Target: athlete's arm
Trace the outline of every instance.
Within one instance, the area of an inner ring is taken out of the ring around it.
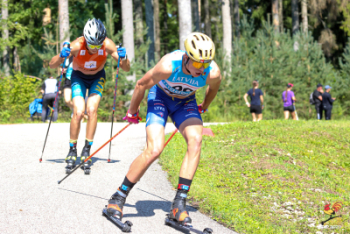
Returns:
[[[260,95],[261,106],[263,106],[264,98],[263,100],[263,95]]]
[[[247,96],[248,98],[248,93],[245,93],[244,98],[245,101],[247,106],[250,107],[250,103],[248,101]]]
[[[151,69],[139,80],[137,81],[131,101],[129,109],[129,113],[131,114],[135,114],[136,113],[141,102],[144,96],[146,90],[149,89],[162,80],[168,79],[172,73],[172,68],[171,59],[169,58],[169,54],[164,56],[163,57],[152,69]]]
[[[119,57],[115,43],[111,40],[111,39],[107,38],[105,40],[105,46],[107,53],[111,55],[112,56],[114,60],[118,62],[118,59]],[[120,66],[123,70],[127,72],[130,71],[130,63],[129,59],[124,60],[120,59]]]
[[[58,67],[64,62],[65,58],[61,58],[60,55],[61,54],[58,54],[52,58],[49,64],[50,68],[53,69]],[[80,48],[80,44],[79,44],[78,40],[76,40],[71,43],[70,42],[70,47],[71,51],[69,56],[66,58],[68,59],[72,56],[76,56],[78,53]]]
[[[221,78],[221,73],[219,68],[215,61],[212,61],[213,65],[213,69],[210,72],[207,79],[208,88],[207,86],[205,97],[201,105],[203,110],[208,109],[209,106],[215,97],[219,89],[222,77]]]

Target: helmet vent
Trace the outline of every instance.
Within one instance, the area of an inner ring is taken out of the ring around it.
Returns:
[[[196,46],[193,40],[191,41],[192,43],[193,48],[194,47],[195,50],[196,48]]]
[[[210,51],[210,57],[212,57],[212,48]]]
[[[208,50],[205,50],[205,57],[208,57]]]
[[[193,57],[193,54],[190,52],[191,57]]]
[[[199,39],[197,35],[194,35],[194,36],[199,42]]]
[[[203,57],[202,50],[199,50],[200,57],[202,58]]]
[[[203,40],[204,42],[205,40],[205,39],[202,35],[201,37]]]

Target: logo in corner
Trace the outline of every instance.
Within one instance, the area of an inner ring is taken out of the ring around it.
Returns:
[[[324,213],[330,216],[327,220],[321,222],[322,226],[323,225],[327,222],[333,219],[336,219],[337,217],[337,221],[340,221],[341,224],[342,220],[341,219],[342,215],[340,215],[336,216],[337,211],[339,214],[340,209],[342,208],[343,204],[342,202],[337,202],[332,205],[329,203],[327,203],[324,207]],[[336,223],[339,225],[338,222]]]

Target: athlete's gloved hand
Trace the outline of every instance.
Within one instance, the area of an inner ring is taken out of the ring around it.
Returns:
[[[117,50],[118,54],[121,59],[124,59],[126,55],[126,49],[123,47],[119,47]]]
[[[127,120],[130,123],[138,124],[140,120],[141,121],[143,120],[141,119],[143,118],[139,117],[139,113],[138,110],[136,114],[130,114],[128,110],[125,117],[123,117],[123,120]]]
[[[60,56],[61,58],[65,58],[69,56],[70,54],[71,49],[70,48],[69,46],[67,47],[65,47],[65,45],[69,45],[70,43],[68,42],[64,42],[63,45],[63,47],[60,53]]]
[[[201,112],[201,114],[206,112],[209,110],[207,109],[202,109],[201,103],[199,106],[198,104],[198,110],[200,114]]]

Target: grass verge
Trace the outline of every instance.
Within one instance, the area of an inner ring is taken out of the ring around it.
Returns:
[[[193,206],[198,206],[200,211],[228,227],[240,233],[350,233],[349,216],[350,178],[350,126],[348,121],[284,121],[275,120],[258,122],[239,122],[211,127],[216,137],[203,136],[201,159],[189,195],[189,200]],[[186,151],[185,142],[181,134],[176,134],[162,153],[160,163],[164,170],[168,172],[169,179],[175,188],[178,182],[178,176],[182,161]],[[330,217],[323,212],[326,203],[334,204],[339,201],[344,205],[336,214],[343,217],[334,219],[321,226],[321,222]]]

